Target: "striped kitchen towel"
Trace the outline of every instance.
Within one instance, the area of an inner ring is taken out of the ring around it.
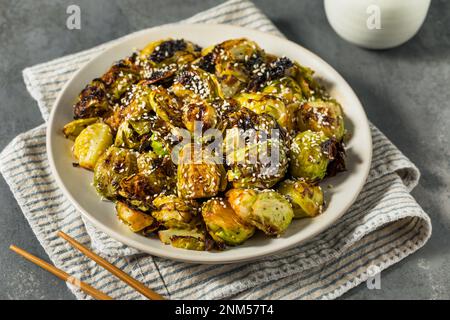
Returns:
[[[368,180],[357,200],[348,211],[335,225],[303,245],[256,262],[230,265],[196,265],[171,261],[141,253],[110,238],[85,221],[58,188],[50,170],[45,149],[45,124],[15,138],[0,155],[0,169],[10,187],[33,231],[55,265],[117,299],[143,299],[141,295],[80,254],[55,235],[61,229],[92,248],[118,267],[161,294],[172,299],[207,299],[230,298],[261,299],[330,299],[335,298],[415,251],[425,244],[431,233],[430,219],[409,193],[419,180],[419,171],[382,133],[372,126],[373,148],[373,161]],[[36,99],[45,121],[61,88],[79,68],[97,54],[112,45],[114,41],[89,50],[68,56],[24,70],[24,77],[29,93]],[[233,0],[189,18],[183,23],[228,23],[257,29],[282,36],[272,23],[249,1]],[[68,285],[79,300],[89,298],[77,288]]]

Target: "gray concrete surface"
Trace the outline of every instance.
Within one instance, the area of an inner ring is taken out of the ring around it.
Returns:
[[[322,1],[291,0],[285,1],[255,0],[257,4],[290,39],[297,42],[321,56],[339,71],[354,89],[364,105],[370,119],[408,156],[415,162],[422,172],[422,179],[413,194],[422,207],[431,215],[434,229],[432,238],[423,249],[383,273],[381,277],[381,290],[368,290],[363,284],[344,295],[343,299],[450,299],[450,163],[450,105],[450,1],[434,0],[424,26],[413,39],[401,47],[387,51],[369,51],[354,47],[338,37],[328,24],[324,13]],[[191,0],[178,1],[170,0],[147,1],[143,0],[45,0],[41,1],[23,0],[0,0],[0,149],[19,133],[39,125],[42,121],[36,104],[25,90],[21,74],[22,68],[82,50],[140,29],[178,20],[222,2],[218,0],[197,1]],[[9,244],[14,243],[42,257],[46,256],[29,227],[4,180],[0,178],[0,299],[74,299],[65,284],[8,251]],[[78,4],[82,11],[82,31],[69,31],[66,27],[66,9],[69,4]]]

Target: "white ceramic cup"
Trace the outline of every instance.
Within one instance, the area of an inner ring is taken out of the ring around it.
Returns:
[[[424,21],[430,5],[431,0],[324,0],[324,5],[327,18],[330,24],[339,36],[352,43],[359,46],[371,49],[385,49],[394,47],[402,44],[409,40],[418,32]]]

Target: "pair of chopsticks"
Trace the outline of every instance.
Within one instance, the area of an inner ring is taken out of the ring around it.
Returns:
[[[123,281],[146,297],[152,300],[165,300],[162,296],[151,290],[142,283],[133,278],[84,246],[68,235],[61,231],[58,231],[58,236],[64,239],[75,248],[121,280]],[[87,294],[98,300],[113,300],[111,297],[98,290],[63,271],[37,257],[14,245],[10,245],[10,249],[30,261],[53,274],[59,278],[78,287]]]

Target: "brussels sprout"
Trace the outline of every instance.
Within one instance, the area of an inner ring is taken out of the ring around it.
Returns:
[[[250,91],[259,91],[265,86],[267,82],[276,80],[282,78],[291,74],[294,66],[294,64],[289,58],[283,57],[277,58],[273,56],[268,56],[266,62],[262,64],[256,64],[252,72],[252,76],[248,85],[247,88]]]
[[[298,104],[303,101],[301,88],[292,77],[284,77],[279,79],[267,82],[265,87],[261,90],[262,94],[274,96],[282,100],[285,104],[287,106],[294,104]]]
[[[99,158],[112,143],[113,137],[109,126],[103,123],[95,123],[82,130],[75,140],[73,148],[73,154],[78,160],[81,167],[92,170]]]
[[[294,128],[293,122],[294,118],[290,112],[290,111],[285,105],[283,101],[273,96],[260,93],[242,93],[235,97],[238,104],[242,107],[249,109],[258,114],[268,114],[277,120],[278,124],[287,131],[290,132]]]
[[[150,138],[151,143],[151,147],[154,153],[160,157],[168,156],[170,153],[170,149],[166,140],[164,140],[158,132],[154,132]]]
[[[324,202],[323,192],[320,186],[311,184],[304,181],[300,181],[284,180],[279,186],[277,190],[280,194],[284,195],[290,202],[293,208],[294,214],[294,218],[314,217],[321,213],[322,213]]]
[[[140,154],[137,159],[138,173],[132,175],[121,180],[119,194],[129,202],[145,211],[150,209],[153,199],[158,195],[169,191],[175,188],[176,181],[175,178],[175,171],[176,169],[169,157],[164,157],[162,158],[151,152],[148,153]]]
[[[319,83],[313,78],[314,72],[313,70],[307,67],[301,65],[297,63],[295,63],[291,71],[290,76],[292,76],[300,86],[302,92],[302,96],[307,99],[314,99],[324,97],[327,95],[326,92]]]
[[[183,108],[183,123],[186,128],[191,132],[195,131],[196,122],[201,125],[201,130],[205,131],[216,126],[218,122],[218,116],[215,108],[205,101],[196,101],[198,102],[193,102],[187,105]]]
[[[202,69],[216,75],[220,85],[224,98],[231,98],[238,92],[245,88],[250,78],[249,76],[258,65],[263,63],[264,57],[264,52],[252,41],[245,39],[233,39],[203,50],[202,57],[196,63]]]
[[[130,207],[126,204],[122,202],[116,202],[116,209],[119,219],[125,223],[133,232],[139,232],[145,230],[147,232],[149,232],[151,228],[153,231],[157,229],[157,225],[154,218],[150,215]]]
[[[175,95],[186,102],[202,100],[205,100],[209,102],[217,98],[223,98],[219,83],[215,75],[209,73],[199,68],[191,67],[182,69],[177,75],[171,88]]]
[[[205,241],[206,241],[204,232],[196,230],[176,229],[168,229],[157,232],[162,243],[178,248],[191,250],[204,251],[205,249]]]
[[[135,65],[135,55],[128,58],[121,60],[112,66],[101,78],[101,79],[105,85],[108,97],[112,101],[117,101],[121,98],[123,94],[131,88],[131,86],[141,80],[139,68]]]
[[[297,178],[302,178],[309,181],[315,181],[323,179],[325,177],[330,158],[329,155],[324,152],[322,146],[329,140],[323,132],[314,132],[310,130],[298,134],[293,140],[290,151],[290,171],[291,175]]]
[[[207,201],[202,208],[202,215],[208,231],[212,238],[219,243],[224,243],[228,245],[238,245],[244,242],[254,234],[255,228],[251,225],[246,224],[242,220],[233,210],[227,200],[222,199],[215,198]]]
[[[182,127],[182,106],[179,100],[165,88],[161,86],[157,87],[153,87],[149,98],[150,104],[153,110],[157,115],[160,118],[166,122],[171,124],[176,127]]]
[[[276,139],[273,139],[262,142],[255,143],[227,154],[227,158],[230,169],[227,173],[227,180],[232,183],[234,188],[262,188],[260,189],[270,188],[283,178],[288,168],[288,160],[286,150],[281,140]]]
[[[123,179],[137,173],[137,161],[135,153],[127,149],[123,149],[112,146],[100,157],[95,166],[94,173],[94,186],[99,194],[104,197],[112,200],[117,197],[120,184]]]
[[[281,235],[287,228],[290,224],[294,215],[292,207],[288,200],[283,196],[276,192],[271,190],[258,191],[250,189],[233,189],[227,192],[228,201],[235,212],[245,222],[253,225],[268,235]]]
[[[179,162],[177,176],[177,188],[179,196],[186,199],[194,199],[212,197],[225,190],[227,184],[226,177],[226,173],[223,165],[219,163],[215,163],[214,159],[202,148],[197,156],[195,153],[197,151],[194,145],[188,144],[179,152]]]
[[[80,119],[72,121],[64,126],[63,131],[64,134],[66,138],[73,140],[77,139],[76,138],[86,127],[99,121],[99,117],[94,117],[96,118],[92,118]]]
[[[166,40],[155,41],[148,44],[139,54],[139,58],[142,64],[152,66],[150,67],[174,64],[183,65],[193,61],[200,56],[201,48],[191,42],[183,40],[166,39]]]
[[[81,91],[77,101],[73,107],[74,115],[74,119],[82,119],[96,117],[101,117],[108,114],[111,110],[111,107],[108,101],[107,93],[105,85],[101,79],[95,79]]]
[[[333,137],[338,141],[342,140],[345,132],[343,114],[340,104],[333,100],[315,100],[303,104],[299,110],[297,122],[300,131],[312,130],[313,131],[321,131],[329,138]]]
[[[192,229],[199,225],[201,221],[199,219],[198,210],[199,206],[198,203],[192,200],[181,199],[174,195],[160,195],[154,199],[153,204],[156,210],[152,212],[152,215],[156,220],[167,228]]]

